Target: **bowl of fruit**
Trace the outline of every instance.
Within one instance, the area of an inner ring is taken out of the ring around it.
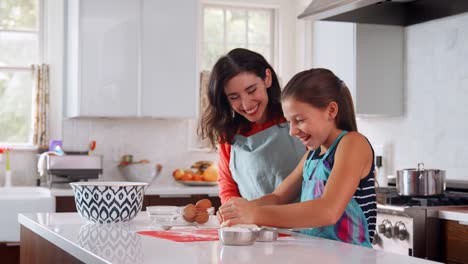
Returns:
[[[217,185],[218,175],[218,169],[212,161],[198,161],[192,164],[190,169],[181,169],[179,168],[173,171],[173,176],[176,181],[185,185],[192,186],[212,186]]]
[[[148,160],[145,159],[137,161],[134,161],[132,155],[124,155],[121,160],[118,167],[123,175],[127,181],[136,182],[143,182],[150,183],[159,176],[162,170],[162,164],[153,164]]]

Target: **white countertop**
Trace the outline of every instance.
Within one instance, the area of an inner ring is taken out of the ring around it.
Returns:
[[[171,177],[161,177],[152,182],[145,191],[145,195],[159,195],[163,197],[180,197],[194,195],[198,195],[219,196],[219,190],[218,186],[187,186],[183,184],[177,182]],[[57,196],[72,196],[74,195],[72,190],[68,188],[67,189],[61,188],[52,188],[51,191],[52,195]]]
[[[85,263],[164,263],[183,264],[198,263],[202,264],[217,263],[229,264],[256,263],[260,264],[291,263],[377,263],[381,264],[388,263],[403,263],[407,264],[416,263],[431,263],[430,261],[371,249],[353,245],[294,233],[292,237],[283,237],[274,242],[257,242],[251,246],[224,246],[219,241],[197,242],[177,242],[136,234],[135,231],[159,230],[145,213],[141,213],[133,220],[127,223],[102,225],[87,223],[76,213],[38,213],[36,214],[20,214],[18,219],[21,224]]]
[[[451,220],[455,221],[464,222],[467,226],[468,224],[468,206],[466,207],[460,207],[445,209],[439,211],[438,214],[440,219]]]

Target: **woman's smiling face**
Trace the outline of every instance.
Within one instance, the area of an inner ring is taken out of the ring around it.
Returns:
[[[224,91],[233,110],[244,117],[251,122],[255,122],[262,123],[266,121],[267,115],[266,111],[268,103],[268,97],[267,90],[271,85],[272,79],[270,70],[267,68],[265,80],[253,73],[249,72],[243,72],[230,79],[225,86]]]
[[[333,111],[330,111],[330,105],[324,109],[320,109],[312,106],[312,105],[296,100],[292,98],[288,98],[282,101],[282,106],[285,117],[290,122],[290,135],[299,138],[306,147],[311,150],[315,150],[316,149],[326,142],[331,131],[336,127],[334,119],[335,115]]]

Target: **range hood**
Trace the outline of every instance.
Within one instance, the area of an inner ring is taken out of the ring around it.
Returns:
[[[317,20],[338,21],[371,24],[396,25],[403,26],[407,26],[461,13],[468,12],[468,0],[312,0],[312,2],[298,18],[303,18]]]

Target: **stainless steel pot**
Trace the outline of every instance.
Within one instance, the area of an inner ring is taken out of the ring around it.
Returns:
[[[396,187],[399,195],[406,196],[426,196],[439,195],[444,193],[446,185],[445,182],[445,171],[437,169],[424,169],[424,163],[419,163],[417,169],[409,169],[397,170],[396,183]]]

